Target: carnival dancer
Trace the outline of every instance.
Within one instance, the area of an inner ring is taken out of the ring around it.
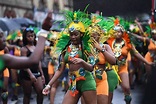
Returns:
[[[71,17],[67,17],[67,23],[68,23],[67,27],[66,32],[63,32],[61,37],[56,45],[59,50],[61,50],[61,54],[59,64],[60,62],[58,70],[56,71],[53,77],[48,84],[43,90],[43,94],[46,95],[50,92],[50,88],[59,77],[65,68],[66,64],[70,65],[69,66],[69,70],[70,84],[69,90],[66,93],[62,103],[65,104],[77,104],[80,97],[83,96],[84,99],[87,104],[97,104],[96,91],[96,84],[91,72],[92,70],[93,72],[93,65],[95,62],[94,57],[92,56],[90,56],[90,50],[88,40],[89,40],[89,36],[86,31],[87,26],[88,25],[84,23],[88,20],[84,19],[86,15],[85,13],[79,11],[75,12],[69,12],[65,15]]]
[[[130,53],[132,54],[142,61],[148,65],[152,65],[154,63],[151,63],[147,62],[135,48],[134,45],[131,44],[131,41],[128,34],[126,32],[123,26],[120,24],[119,19],[116,19],[115,22],[114,27],[112,27],[112,30],[110,30],[113,34],[114,37],[110,37],[107,41],[107,42],[111,47],[114,53],[117,60],[117,66],[118,64],[117,70],[118,68],[118,73],[121,79],[121,83],[120,83],[123,90],[125,96],[124,101],[125,99],[126,104],[130,104],[132,99],[130,92],[130,89],[129,80],[127,66],[127,60],[126,62],[127,58],[128,52],[132,52]]]
[[[97,103],[100,104],[108,104],[108,98],[109,90],[106,71],[105,72],[106,64],[107,63],[108,63],[112,65],[116,63],[116,59],[113,52],[112,51],[112,50],[109,45],[105,44],[102,44],[104,43],[99,40],[102,39],[102,36],[104,33],[100,27],[98,25],[94,24],[96,21],[95,17],[94,16],[92,22],[93,22],[92,26],[88,29],[90,29],[89,32],[92,38],[92,44],[95,49],[95,53],[97,58],[97,62],[94,66],[94,71],[96,83],[97,99]]]
[[[113,93],[115,89],[119,83],[120,78],[119,77],[117,71],[115,69],[115,65],[110,64],[112,63],[107,62],[105,65],[105,71],[107,75],[108,87],[108,93],[109,91],[108,98],[108,104],[112,104],[113,94]],[[111,29],[110,24],[111,22],[106,20],[105,18],[104,20],[104,17],[99,15],[99,16],[96,17],[98,22],[97,24],[99,25],[104,33],[100,38],[101,43],[107,44],[107,39],[112,36],[107,32]],[[114,53],[113,54],[114,56]]]
[[[107,75],[105,71],[106,65],[107,62],[111,64],[115,64],[116,62],[116,60],[113,52],[112,51],[112,50],[109,45],[105,44],[104,45],[102,41],[101,40],[103,35],[104,37],[104,32],[100,26],[99,27],[98,22],[102,22],[102,18],[101,20],[94,16],[93,15],[91,22],[92,20],[92,23],[88,29],[89,31],[90,37],[91,35],[91,40],[93,48],[92,53],[94,53],[94,57],[96,58],[96,64],[94,65],[94,69],[93,74],[95,78],[96,84],[97,100],[97,104],[108,104],[108,96],[109,92],[108,94],[109,89],[108,88]],[[84,103],[83,100],[82,102]]]

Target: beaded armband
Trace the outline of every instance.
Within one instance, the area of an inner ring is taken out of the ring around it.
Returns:
[[[43,29],[41,29],[37,34],[37,36],[41,36],[47,38],[49,33],[50,32]]]

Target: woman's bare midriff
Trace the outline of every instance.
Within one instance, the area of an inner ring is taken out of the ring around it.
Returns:
[[[83,68],[82,64],[77,64],[69,63],[69,70],[70,72],[80,70],[78,69]]]

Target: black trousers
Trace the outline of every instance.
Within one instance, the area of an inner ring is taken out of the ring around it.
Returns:
[[[44,68],[42,67],[43,72],[44,74],[45,80],[45,84],[48,84],[49,80],[48,69],[49,68]]]

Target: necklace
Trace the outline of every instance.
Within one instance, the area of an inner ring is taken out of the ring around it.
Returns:
[[[72,58],[80,56],[78,55],[78,51],[81,50],[81,46],[80,44],[77,48],[76,46],[71,44],[69,47],[68,53],[69,51],[69,57]]]
[[[116,58],[118,58],[122,53],[122,48],[125,43],[123,39],[120,43],[116,43],[116,40],[114,40],[112,46],[113,44],[113,51]]]

